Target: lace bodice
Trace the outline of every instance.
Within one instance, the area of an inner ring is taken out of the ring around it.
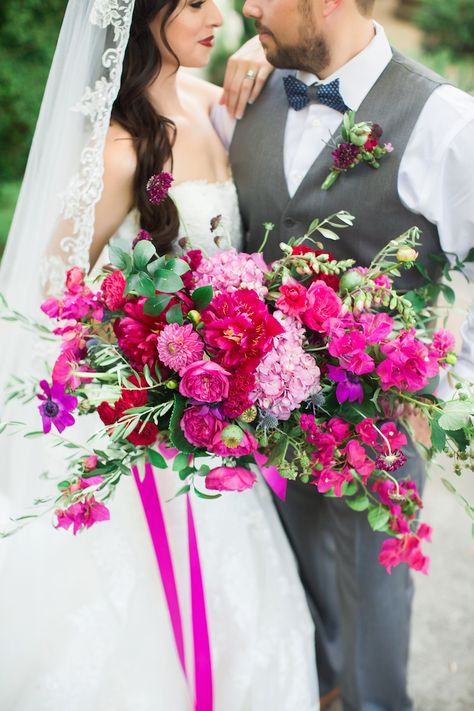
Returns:
[[[217,248],[214,239],[215,235],[221,235],[238,250],[242,245],[242,228],[235,185],[232,180],[216,183],[211,183],[205,180],[193,180],[184,182],[170,188],[169,194],[176,204],[180,218],[180,231],[177,241],[185,237],[189,240],[191,248],[200,248],[208,255],[212,254]],[[117,237],[131,242],[139,230],[138,214],[135,209],[129,215],[118,231]],[[219,215],[223,216],[219,228],[215,233],[211,231],[211,219]]]

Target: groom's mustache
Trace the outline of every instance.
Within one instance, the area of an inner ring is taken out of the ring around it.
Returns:
[[[273,36],[271,31],[260,23],[261,22],[256,21],[255,23],[255,27],[258,34],[263,33],[263,32]]]

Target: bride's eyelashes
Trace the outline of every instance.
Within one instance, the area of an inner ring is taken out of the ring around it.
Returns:
[[[196,2],[191,2],[189,6],[195,9],[199,9],[204,5],[205,1],[206,0],[199,0]]]

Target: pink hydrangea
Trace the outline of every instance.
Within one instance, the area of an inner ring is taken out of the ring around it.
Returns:
[[[187,366],[196,361],[201,359],[204,352],[204,345],[199,335],[194,329],[192,324],[181,325],[174,323],[165,326],[159,335],[157,341],[157,348],[159,357],[162,362],[173,370],[180,372]]]
[[[274,347],[262,360],[256,371],[256,386],[250,397],[263,409],[272,413],[280,420],[287,420],[295,409],[312,394],[319,390],[320,371],[312,356],[303,350],[304,327],[294,318],[286,317],[277,310],[274,317],[285,327],[285,332],[274,339]]]
[[[251,255],[240,253],[233,249],[218,252],[211,257],[204,258],[194,272],[195,287],[207,285],[212,285],[215,295],[225,292],[233,292],[241,288],[254,290],[260,298],[265,298],[269,292],[264,283],[266,267],[258,255]]]

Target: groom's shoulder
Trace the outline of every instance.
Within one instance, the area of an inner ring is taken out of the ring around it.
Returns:
[[[414,80],[423,79],[426,81],[437,85],[449,83],[447,79],[438,74],[425,65],[405,55],[394,47],[392,47],[392,58],[391,63],[400,71],[404,73],[404,76],[407,81]]]

